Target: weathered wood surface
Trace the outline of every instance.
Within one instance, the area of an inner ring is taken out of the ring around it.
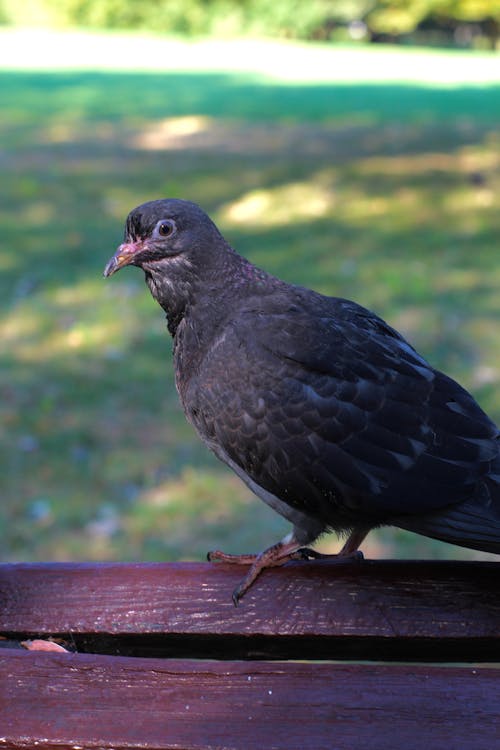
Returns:
[[[120,654],[233,658],[333,658],[459,661],[475,660],[500,661],[500,568],[497,563],[416,562],[400,561],[339,565],[324,561],[297,563],[264,572],[236,609],[231,600],[231,592],[244,573],[244,567],[213,564],[0,564],[0,634],[19,639],[35,635],[43,637],[54,635],[66,637],[80,650]]]
[[[229,596],[245,569],[209,564],[44,564],[0,565],[0,633],[7,637],[0,645],[11,645],[30,636],[61,636],[72,649],[99,653],[61,653],[0,649],[0,748],[88,749],[263,750],[350,750],[354,748],[425,750],[490,750],[500,743],[500,667],[329,663],[327,659],[483,660],[499,662],[500,612],[497,564],[380,562],[340,566],[325,562],[307,562],[265,572],[236,610]],[[279,658],[322,659],[311,663],[283,662]],[[263,655],[276,661],[261,661]]]
[[[8,651],[0,652],[0,748],[58,748],[148,748],[186,750],[334,750],[404,748],[408,750],[492,750],[500,742],[499,669],[451,667],[316,664],[248,662],[226,662],[150,659],[82,654],[58,654]]]

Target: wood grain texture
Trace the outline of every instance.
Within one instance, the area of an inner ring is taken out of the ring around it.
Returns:
[[[236,610],[229,595],[244,570],[235,567],[204,564],[30,564],[0,565],[0,633],[15,639],[60,635],[75,649],[102,653],[69,653],[0,649],[0,748],[57,750],[144,748],[182,750],[350,750],[354,748],[425,750],[492,750],[500,736],[500,667],[329,663],[325,659],[421,658],[499,661],[500,611],[497,564],[379,562],[342,566],[313,561],[266,572]],[[278,661],[282,658],[316,658],[315,662]],[[144,658],[144,654],[163,655],[171,658]],[[275,661],[260,661],[262,655]]]
[[[410,666],[306,664],[289,663],[185,661],[70,654],[4,652],[0,656],[0,748],[156,748],[182,750],[347,750],[355,747],[385,750],[392,748],[418,749],[489,750],[499,745],[500,729],[498,690],[500,669]]]
[[[443,660],[500,660],[500,625],[499,566],[495,563],[413,562],[399,561],[341,565],[324,562],[297,563],[265,572],[236,609],[232,603],[230,593],[243,574],[243,567],[212,564],[0,564],[0,633],[21,639],[29,636],[70,635],[81,650],[144,655],[182,655],[230,658],[271,656],[281,658],[383,658]],[[113,642],[121,645],[113,652]]]

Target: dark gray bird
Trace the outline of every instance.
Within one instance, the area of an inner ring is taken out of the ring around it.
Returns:
[[[353,302],[286,283],[249,263],[229,246],[208,216],[194,203],[173,199],[152,201],[135,208],[127,218],[124,241],[107,264],[103,275],[108,276],[127,264],[142,267],[152,295],[166,312],[169,331],[173,337],[176,383],[183,409],[205,443],[263,500],[294,525],[291,534],[259,555],[228,555],[216,550],[208,558],[253,565],[233,596],[236,603],[263,568],[317,554],[304,548],[325,531],[334,531],[348,538],[339,556],[354,555],[370,529],[390,525],[466,547],[500,554],[500,432],[469,393],[453,380],[430,366],[397,332],[375,314]]]

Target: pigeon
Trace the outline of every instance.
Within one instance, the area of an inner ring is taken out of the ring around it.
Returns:
[[[207,214],[195,203],[178,199],[159,199],[142,204],[129,212],[123,241],[104,269],[105,278],[127,265],[142,267],[150,292],[166,313],[168,331],[172,334],[176,386],[184,412],[206,445],[261,499],[292,524],[292,532],[258,555],[231,555],[215,549],[208,559],[250,565],[247,574],[232,595],[236,605],[262,570],[294,560],[321,556],[308,546],[325,532],[335,532],[345,539],[338,561],[362,557],[359,547],[372,528],[392,526],[468,548],[500,554],[500,431],[468,392],[451,378],[431,366],[396,330],[371,311],[350,300],[329,296],[283,281],[249,262],[232,249]]]

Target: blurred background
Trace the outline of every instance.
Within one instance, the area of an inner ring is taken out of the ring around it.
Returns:
[[[151,298],[139,270],[131,268],[104,282],[101,270],[121,239],[126,215],[137,204],[162,196],[195,200],[207,210],[236,249],[274,274],[330,294],[352,298],[377,312],[405,334],[431,362],[466,385],[495,420],[500,421],[500,268],[498,242],[500,223],[500,68],[497,44],[500,16],[499,0],[273,0],[25,0],[0,0],[0,428],[0,554],[2,560],[202,559],[209,548],[240,552],[260,551],[286,533],[288,527],[204,448],[182,415],[173,383],[171,345],[163,315]],[[395,530],[374,533],[364,547],[367,557],[487,557]],[[328,536],[318,548],[335,552],[339,542]]]

